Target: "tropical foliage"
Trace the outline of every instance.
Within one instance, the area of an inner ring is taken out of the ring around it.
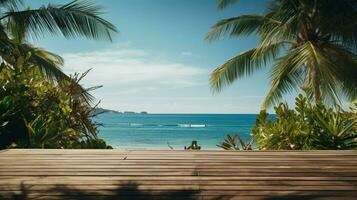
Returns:
[[[289,109],[288,105],[282,103],[275,107],[276,116],[274,120],[268,120],[268,115],[264,110],[258,115],[256,125],[253,129],[253,134],[257,141],[257,148],[265,150],[302,150],[325,149],[357,149],[357,117],[356,104],[351,108],[351,112],[344,111],[342,108],[338,107],[335,109],[327,108],[320,102],[316,104],[311,104],[304,95],[299,95],[296,99],[296,105],[295,109]]]
[[[357,20],[357,1],[349,0],[272,0],[263,14],[243,15],[221,20],[215,24],[207,34],[206,39],[211,42],[224,36],[233,37],[247,36],[254,34],[258,36],[260,40],[257,46],[234,57],[215,69],[212,73],[210,79],[211,88],[215,91],[219,91],[236,80],[250,75],[263,68],[272,64],[270,72],[271,86],[261,107],[265,108],[276,103],[287,93],[296,90],[302,89],[316,102],[322,101],[334,104],[339,102],[341,97],[346,97],[352,101],[357,97]],[[236,0],[217,0],[218,8],[222,9],[238,1]]]
[[[185,145],[185,150],[201,150],[201,146],[199,146],[197,141],[195,140],[194,140],[190,143],[192,144],[187,146],[187,148]]]
[[[0,73],[0,103],[0,109],[1,113],[0,120],[0,148],[5,148],[9,146],[25,148],[81,148],[88,147],[107,148],[106,144],[96,136],[98,124],[92,121],[92,117],[93,106],[82,99],[82,89],[78,90],[79,84],[78,82],[83,76],[74,75],[70,80],[63,80],[56,85],[41,76],[39,70],[24,71],[19,73],[7,66],[2,66]]]
[[[252,150],[252,146],[254,141],[253,137],[250,138],[248,142],[246,142],[237,134],[236,133],[233,137],[228,134],[224,140],[224,141],[217,145],[217,147],[219,147],[225,150]]]
[[[102,39],[111,41],[113,33],[117,31],[114,25],[99,16],[102,12],[102,8],[88,1],[80,1],[76,0],[64,5],[54,5],[50,4],[37,9],[25,8],[23,0],[0,0],[0,112],[0,148],[5,148],[9,146],[40,148],[109,148],[103,140],[98,139],[96,135],[98,124],[92,121],[92,114],[95,107],[94,98],[89,92],[94,88],[85,89],[79,83],[87,72],[82,75],[76,74],[71,77],[62,72],[63,59],[59,56],[44,49],[36,47],[28,43],[28,39],[39,39],[46,34],[61,35],[67,38],[84,37],[91,39]]]

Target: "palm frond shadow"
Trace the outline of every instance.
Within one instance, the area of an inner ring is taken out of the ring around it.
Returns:
[[[316,195],[307,196],[291,195],[287,195],[285,196],[272,196],[261,199],[264,200],[303,200],[301,199],[308,200],[314,200],[319,198],[322,196]]]
[[[176,199],[185,200],[206,199],[199,195],[201,191],[199,190],[191,190],[189,189],[158,192],[147,190],[144,191],[139,189],[140,184],[133,182],[119,183],[116,189],[105,190],[101,189],[95,190],[78,189],[67,185],[56,185],[46,190],[36,190],[37,195],[33,196],[31,189],[33,185],[20,184],[19,189],[15,192],[10,192],[9,188],[1,186],[0,200],[19,200],[46,199],[51,197],[51,199],[82,200],[134,200],[169,200]],[[209,196],[208,199],[215,200],[242,199],[242,200],[247,199],[272,200],[298,200],[302,199],[307,200],[315,200],[328,196],[322,192],[320,195],[303,195],[298,192],[285,195],[269,195],[265,197],[263,196],[240,196],[238,190],[236,195],[231,195]],[[342,196],[335,199],[345,199]],[[4,195],[4,191],[9,191],[9,192]]]
[[[66,185],[56,185],[52,187],[47,190],[40,191],[41,195],[34,197],[31,193],[31,189],[32,185],[26,185],[22,183],[19,188],[20,191],[8,193],[5,195],[0,195],[0,200],[24,200],[37,199],[38,197],[45,198],[45,196],[51,196],[56,195],[59,199],[82,200],[114,200],[118,199],[123,200],[130,200],[134,199],[141,200],[161,200],[182,199],[193,200],[198,198],[197,194],[199,193],[199,190],[188,190],[190,189],[172,191],[158,192],[154,192],[149,190],[143,191],[139,189],[139,184],[133,182],[119,183],[117,188],[112,190],[102,190],[99,193],[98,190],[91,190],[79,189]],[[7,187],[1,187],[2,190]]]

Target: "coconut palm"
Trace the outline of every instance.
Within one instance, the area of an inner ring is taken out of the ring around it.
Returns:
[[[268,66],[272,63],[270,72],[271,86],[262,104],[263,109],[281,100],[284,94],[301,89],[311,96],[312,100],[338,103],[341,97],[346,97],[350,100],[356,99],[357,95],[357,1],[351,0],[276,0],[270,1],[263,15],[243,15],[221,20],[214,25],[206,36],[206,40],[211,41],[219,39],[223,36],[233,37],[246,36],[255,34],[259,37],[260,41],[256,48],[243,52],[227,61],[212,72],[210,82],[213,91],[219,92],[226,86],[238,79],[248,76],[259,70]],[[218,9],[225,8],[238,0],[217,0]]]
[[[13,68],[19,68],[18,60],[24,60],[20,56],[26,57],[27,66],[39,67],[43,75],[53,79],[57,79],[69,78],[59,69],[63,64],[62,58],[55,54],[40,48],[36,48],[26,41],[30,38],[38,39],[42,37],[46,34],[57,35],[61,35],[67,38],[83,37],[96,40],[101,39],[112,41],[112,33],[118,32],[114,25],[99,16],[102,12],[102,8],[88,1],[80,1],[76,0],[64,5],[54,5],[50,4],[36,9],[24,9],[24,4],[23,0],[0,0],[0,56],[2,61],[13,66]]]

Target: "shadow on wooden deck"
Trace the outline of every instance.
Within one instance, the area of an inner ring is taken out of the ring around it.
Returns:
[[[216,200],[226,200],[230,199],[255,200],[309,200],[332,199],[347,199],[341,196],[335,198],[328,195],[310,195],[294,194],[274,196],[250,196],[240,195],[238,190],[235,195],[218,195],[200,196],[201,190],[181,190],[160,192],[146,191],[140,190],[138,184],[134,182],[128,182],[123,184],[118,185],[116,189],[95,191],[75,188],[65,185],[57,185],[50,187],[46,190],[36,191],[31,190],[31,185],[20,184],[20,191],[10,191],[4,195],[0,195],[0,200],[21,200],[44,199],[56,199],[79,200],[152,200],[170,200],[174,199],[187,200],[205,199]],[[0,186],[0,190],[5,191],[7,186]]]

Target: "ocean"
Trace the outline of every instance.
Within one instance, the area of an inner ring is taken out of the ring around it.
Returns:
[[[251,128],[255,125],[256,114],[127,114],[105,113],[95,117],[95,120],[103,125],[99,128],[99,132],[98,136],[106,141],[109,145],[119,149],[170,149],[169,146],[173,147],[174,149],[181,150],[186,146],[190,144],[192,140],[197,140],[202,149],[219,149],[216,145],[225,139],[227,134],[233,134],[237,133],[244,139],[248,139],[251,133]]]

